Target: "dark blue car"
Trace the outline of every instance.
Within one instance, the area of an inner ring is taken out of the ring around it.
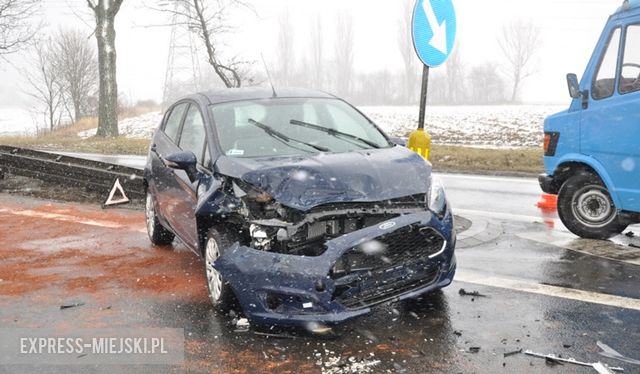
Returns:
[[[311,323],[337,323],[366,313],[376,304],[410,298],[450,285],[456,269],[454,250],[456,239],[451,212],[441,185],[432,181],[431,165],[418,155],[394,143],[364,115],[347,103],[329,94],[306,90],[231,89],[192,95],[177,102],[168,109],[151,145],[145,175],[147,190],[146,218],[149,237],[155,245],[168,245],[177,236],[184,244],[203,258],[212,303],[219,308],[238,301],[251,322],[296,325]]]

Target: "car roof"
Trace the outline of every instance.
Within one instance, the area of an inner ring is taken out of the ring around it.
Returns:
[[[274,97],[274,90],[270,87],[249,87],[245,88],[230,88],[218,89],[202,92],[197,95],[206,97],[210,104],[216,104],[235,101],[254,100],[267,99],[276,97],[281,98],[334,98],[336,97],[323,91],[300,88],[290,88],[288,87],[275,89],[276,94]]]

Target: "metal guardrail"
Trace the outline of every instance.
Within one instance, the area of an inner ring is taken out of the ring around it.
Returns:
[[[119,179],[127,195],[133,199],[143,199],[145,195],[142,170],[101,162],[60,155],[10,146],[0,146],[0,173],[6,172],[11,174],[39,179],[47,182],[69,187],[82,188],[89,191],[107,194],[109,193],[116,179]]]

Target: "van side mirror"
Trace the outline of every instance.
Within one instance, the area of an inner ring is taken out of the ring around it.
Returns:
[[[197,159],[194,153],[190,151],[179,151],[171,154],[165,157],[163,161],[166,167],[173,169],[180,170],[184,170],[191,181],[194,182],[197,178]]]
[[[579,83],[576,74],[571,73],[566,76],[570,96],[574,99],[580,98],[582,97],[582,93],[580,92]]]

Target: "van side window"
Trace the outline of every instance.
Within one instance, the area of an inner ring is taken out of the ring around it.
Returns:
[[[619,92],[622,94],[633,92],[640,90],[640,25],[629,25],[626,30],[626,34],[623,61],[621,71],[621,76],[619,84]]]
[[[620,43],[620,29],[616,28],[612,33],[608,42],[604,49],[605,51],[602,57],[592,85],[592,95],[594,99],[603,99],[612,96],[614,92],[617,63]]]
[[[203,165],[203,156],[206,137],[203,118],[196,104],[192,104],[190,107],[185,119],[180,140],[179,147],[185,151],[190,151],[195,154],[199,164]]]
[[[172,109],[170,114],[167,119],[164,129],[165,134],[176,143],[177,141],[177,137],[181,122],[188,104],[184,103],[176,106]]]

